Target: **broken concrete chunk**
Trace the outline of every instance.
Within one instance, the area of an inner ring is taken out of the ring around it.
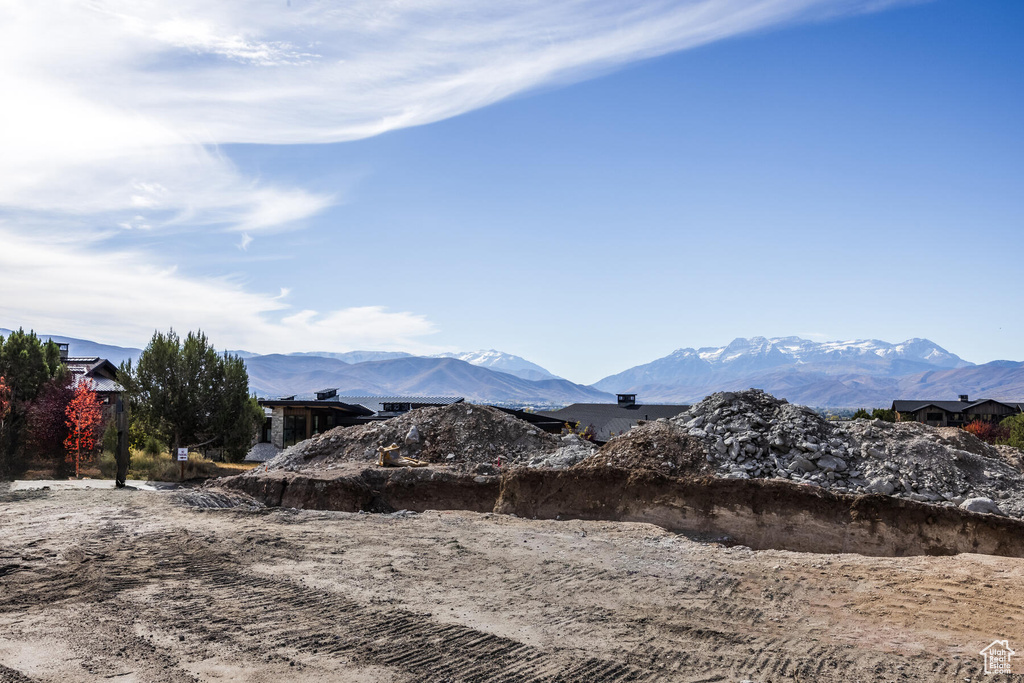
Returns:
[[[968,498],[960,504],[960,508],[972,512],[991,514],[1006,516],[1004,512],[1000,509],[992,499],[984,497]]]

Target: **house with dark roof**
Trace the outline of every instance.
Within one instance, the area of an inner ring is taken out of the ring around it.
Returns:
[[[604,442],[627,431],[640,422],[673,417],[689,409],[690,405],[674,404],[640,404],[636,402],[636,394],[617,394],[617,404],[576,403],[556,411],[543,411],[540,415],[550,417],[571,425],[578,423],[580,431],[592,427],[594,434],[594,439],[599,442]]]
[[[72,387],[76,387],[84,381],[89,380],[100,401],[106,405],[115,406],[124,390],[117,380],[118,368],[107,359],[96,357],[76,357],[68,355],[68,344],[58,344],[61,356],[61,361],[68,369],[71,375],[71,381]]]
[[[1001,420],[1024,411],[1024,403],[1000,401],[992,399],[970,400],[968,395],[961,395],[957,401],[935,400],[894,400],[891,407],[900,421],[914,421],[938,427],[951,426],[960,427],[975,421],[980,421],[997,423]]]
[[[463,397],[383,396],[338,396],[336,388],[326,388],[310,394],[285,396],[277,399],[260,399],[259,403],[268,413],[259,441],[269,443],[278,449],[282,449],[338,426],[350,426],[397,416],[417,408],[432,406],[445,406],[464,401]]]

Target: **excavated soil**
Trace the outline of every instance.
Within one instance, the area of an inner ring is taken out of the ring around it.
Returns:
[[[671,531],[721,538],[754,548],[826,553],[857,553],[876,556],[938,555],[978,553],[1024,558],[1024,521],[881,495],[846,495],[783,480],[672,477],[647,469],[625,469],[613,467],[575,467],[565,470],[515,469],[498,476],[469,475],[449,468],[384,468],[351,463],[328,472],[293,473],[282,471],[220,479],[215,485],[243,492],[268,505],[321,510],[381,512],[439,510],[493,511],[533,518],[649,522]]]
[[[513,464],[524,464],[530,458],[554,453],[562,445],[560,439],[500,410],[487,406],[460,403],[448,406],[420,408],[387,420],[364,425],[336,428],[302,442],[282,452],[261,469],[265,471],[283,470],[292,471],[324,470],[344,463],[377,461],[377,447],[397,443],[400,447],[399,455],[437,464],[443,464],[461,471],[488,473]]]
[[[707,462],[706,452],[701,442],[676,428],[666,420],[644,423],[609,441],[594,455],[573,466],[578,469],[589,469],[610,467],[633,470],[643,469],[654,471],[670,476],[693,476],[712,473],[712,469]]]
[[[110,490],[10,493],[0,494],[0,681],[23,683],[105,682],[168,683],[207,681],[299,682],[610,681],[736,682],[983,681],[981,650],[995,639],[1024,644],[1019,606],[1024,602],[1024,560],[984,556],[888,558],[763,551],[699,541],[644,523],[536,520],[468,512],[369,514],[260,508],[240,495],[195,490],[176,494]]]

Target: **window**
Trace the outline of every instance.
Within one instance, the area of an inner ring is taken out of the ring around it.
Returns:
[[[312,421],[312,434],[318,434],[327,431],[336,426],[336,421],[334,411],[317,411],[312,413],[311,417]]]
[[[306,420],[304,415],[288,415],[284,417],[284,426],[283,443],[284,447],[292,446],[306,438]]]
[[[926,414],[926,421],[935,421],[939,422],[943,421],[943,414],[940,412],[930,412]]]

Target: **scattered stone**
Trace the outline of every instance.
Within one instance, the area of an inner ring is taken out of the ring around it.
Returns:
[[[838,493],[891,495],[933,504],[950,505],[963,503],[965,499],[981,497],[1000,501],[1000,509],[1010,516],[1024,518],[1024,459],[1020,451],[1005,446],[993,447],[958,428],[934,428],[916,423],[889,423],[879,420],[858,420],[851,422],[829,422],[809,408],[789,404],[759,390],[715,393],[667,422],[679,439],[694,440],[702,446],[700,465],[717,476],[733,478],[779,478],[826,488]],[[663,465],[645,460],[642,434],[633,429],[607,445],[623,440],[618,449],[634,451],[626,466],[645,466],[671,474]],[[695,472],[700,468],[679,468],[678,475]],[[600,452],[593,460],[601,463]],[[590,466],[589,459],[578,466]]]
[[[992,514],[1003,516],[1007,516],[1005,514],[992,499],[983,497],[978,497],[965,500],[960,504],[959,508],[972,512]]]

